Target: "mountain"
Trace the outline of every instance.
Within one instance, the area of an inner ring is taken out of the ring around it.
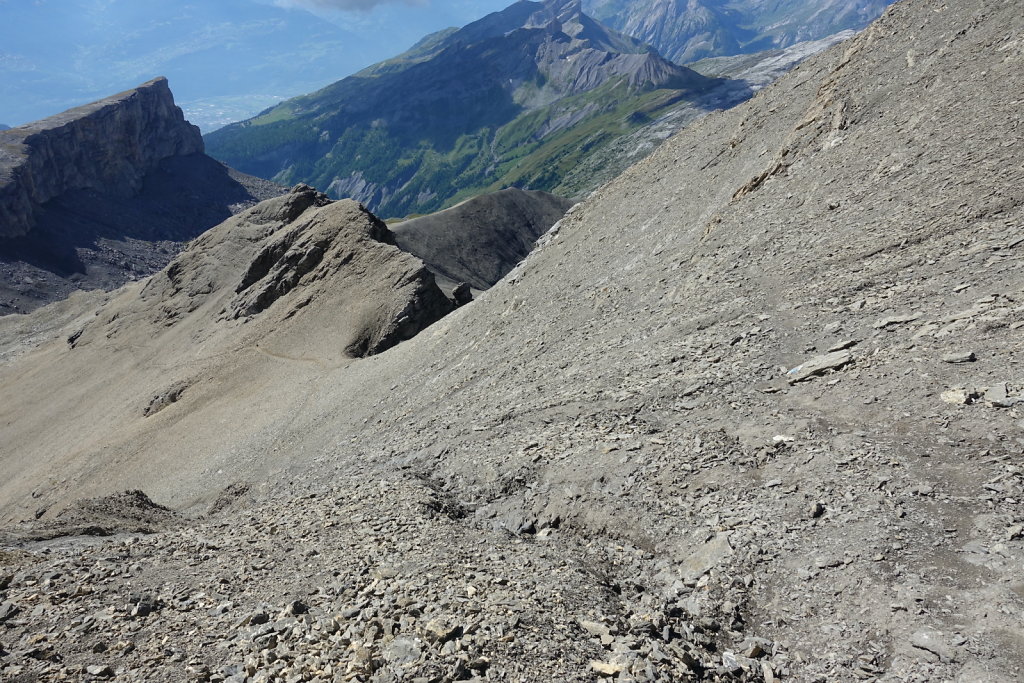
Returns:
[[[572,201],[543,192],[511,188],[478,196],[445,210],[390,225],[400,248],[420,258],[435,275],[444,290],[460,283],[465,283],[480,292],[494,285],[528,255],[537,239],[549,230],[573,205]]]
[[[698,96],[721,84],[663,59],[639,43],[605,28],[581,12],[578,0],[550,0],[545,3],[520,2],[458,30],[429,37],[406,54],[370,68],[315,93],[285,102],[250,120],[227,127],[205,137],[210,154],[243,171],[287,184],[302,181],[324,188],[331,196],[355,198],[383,215],[399,216],[430,211],[487,189],[510,185],[546,189],[556,185],[562,168],[571,166],[582,150],[577,143],[592,130],[607,130],[607,136],[634,129],[667,105]]]
[[[0,507],[11,525],[0,558],[3,679],[269,680],[792,681],[1016,681],[1024,654],[1020,570],[1024,557],[1021,331],[1024,327],[1024,181],[1020,141],[1024,17],[1016,0],[903,0],[848,42],[808,59],[746,103],[702,118],[570,211],[521,265],[479,297],[384,352],[361,357],[363,331],[397,328],[406,304],[430,297],[422,264],[388,244],[382,227],[350,201],[276,212],[259,209],[198,244],[181,266],[110,295],[82,295],[26,316],[0,317]],[[250,307],[282,293],[259,313]]]
[[[0,130],[7,130],[11,127],[9,126],[4,124],[0,124]]]
[[[690,0],[586,0],[585,9],[593,17],[615,29],[651,45],[667,58],[678,63],[688,63],[709,57],[734,55],[788,47],[799,42],[815,40],[849,29],[859,30],[876,18],[894,0]]]
[[[64,296],[75,288],[114,287],[164,267],[179,243],[191,239],[241,208],[282,191],[270,183],[236,173],[203,154],[204,144],[197,128],[188,123],[175,103],[166,79],[158,78],[134,89],[58,115],[0,133],[0,312],[23,311]]]

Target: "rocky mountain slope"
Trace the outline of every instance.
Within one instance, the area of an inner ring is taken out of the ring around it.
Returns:
[[[636,128],[663,107],[704,94],[721,83],[666,61],[639,43],[605,28],[582,13],[578,0],[549,0],[544,3],[520,2],[458,30],[430,37],[408,53],[343,80],[316,93],[288,101],[252,119],[207,135],[209,153],[242,171],[288,184],[301,180],[325,189],[333,197],[353,197],[386,217],[428,212],[488,189],[514,185],[549,190],[557,181],[560,166],[571,166],[580,149],[579,140],[596,129],[607,135]]]
[[[528,255],[537,239],[559,220],[572,205],[572,201],[543,192],[511,188],[476,197],[444,211],[392,224],[397,246],[421,259],[438,278],[442,288],[450,288],[464,282],[477,291],[486,290],[497,282]]]
[[[665,57],[677,63],[688,63],[710,57],[727,56],[788,47],[796,43],[821,39],[844,30],[860,30],[878,16],[893,0],[787,0],[781,1],[745,0],[588,0],[583,5],[589,14],[611,27],[655,47]]]
[[[192,366],[200,384],[157,412],[160,439],[132,453],[148,391],[125,369],[123,399],[98,384],[108,346],[164,381],[207,351],[206,332],[226,323],[243,335],[248,325],[216,320],[240,296],[227,289],[144,347],[85,297],[24,317],[18,338],[0,323],[6,361],[0,373],[3,468],[39,457],[2,490],[4,509],[20,539],[74,530],[121,534],[111,539],[67,538],[6,546],[0,604],[3,676],[188,680],[596,680],[1019,680],[1024,656],[1022,630],[1024,384],[1020,359],[1024,178],[1020,146],[1024,18],[1013,0],[904,0],[856,38],[808,61],[743,105],[705,117],[571,211],[519,268],[474,301],[382,354],[356,359],[282,353],[289,345],[335,344],[332,331],[303,316],[301,286],[263,312],[277,342],[266,359],[254,349],[216,357],[254,382],[240,383],[215,366]],[[28,404],[56,364],[63,366],[64,389]],[[169,271],[145,286],[152,294],[174,291]],[[74,349],[67,342],[83,321],[91,322]]]
[[[42,371],[25,387],[18,362],[5,364],[0,382],[7,388],[22,387],[22,393],[4,399],[3,501],[26,482],[42,478],[61,489],[53,477],[56,460],[23,456],[52,452],[60,463],[60,478],[73,489],[90,479],[100,461],[115,453],[122,468],[168,473],[198,450],[224,455],[238,447],[235,430],[224,430],[222,420],[235,415],[237,396],[250,396],[253,413],[248,429],[283,430],[281,407],[302,408],[283,397],[268,412],[261,409],[274,385],[288,386],[296,362],[312,374],[386,349],[441,317],[452,308],[420,261],[400,251],[386,226],[353,201],[333,202],[309,187],[299,186],[289,194],[260,203],[200,236],[157,275],[111,294],[97,310],[78,318]],[[19,316],[0,319],[16,328],[23,344],[25,322]],[[55,414],[79,414],[92,428],[73,419],[54,424]],[[71,386],[69,379],[87,366],[89,375]],[[180,409],[187,405],[191,416],[184,419]],[[92,454],[80,460],[81,448]]]
[[[234,211],[282,191],[272,184],[231,171],[203,154],[204,144],[197,128],[186,121],[174,101],[166,79],[158,78],[132,90],[40,121],[0,133],[0,313],[29,309],[64,296],[74,288],[115,287],[165,266],[178,244],[221,222]]]

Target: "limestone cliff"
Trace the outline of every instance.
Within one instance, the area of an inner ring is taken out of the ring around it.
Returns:
[[[160,161],[169,157],[203,153],[204,145],[198,128],[188,123],[174,101],[166,79],[161,77],[133,89],[43,120],[0,133],[0,237],[13,237],[26,234],[35,226],[37,207],[68,191],[88,189],[120,197],[130,197],[140,191],[144,177]]]

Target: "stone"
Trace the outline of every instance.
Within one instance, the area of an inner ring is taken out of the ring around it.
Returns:
[[[382,655],[385,660],[395,666],[402,667],[413,663],[419,660],[422,655],[422,642],[419,638],[404,636],[398,636],[382,650]]]
[[[842,350],[815,357],[788,371],[786,380],[791,384],[810,380],[829,371],[834,371],[840,369],[851,362],[853,358],[849,351]]]
[[[943,402],[954,405],[963,405],[970,404],[978,394],[970,390],[957,388],[944,391],[939,395]]]
[[[114,676],[114,670],[108,665],[91,665],[86,667],[86,672],[91,676],[99,678],[109,678]]]
[[[912,322],[920,318],[920,314],[914,314],[890,316],[875,322],[872,327],[877,330],[883,329],[906,323]]]
[[[1009,388],[1007,383],[1003,382],[992,386],[987,389],[984,394],[984,399],[991,407],[1007,408],[1015,406],[1019,404],[1024,404],[1024,395],[1011,395]]]
[[[974,352],[967,351],[965,352],[958,352],[947,354],[942,357],[943,362],[951,364],[959,364],[970,363],[976,361],[976,356]]]
[[[600,676],[608,677],[612,677],[624,671],[625,667],[621,664],[617,663],[607,662],[599,660],[592,660],[590,664],[592,670]]]
[[[605,637],[610,635],[610,630],[606,625],[595,621],[581,619],[577,621],[581,627],[591,635],[595,637]]]
[[[424,627],[426,636],[429,641],[441,644],[445,643],[456,638],[462,634],[462,628],[456,624],[451,619],[440,617],[429,620]]]
[[[452,297],[456,306],[462,306],[473,301],[473,297],[470,285],[465,282],[460,282],[452,291]]]
[[[0,604],[0,623],[3,623],[17,615],[20,610],[18,606],[12,602],[8,601]]]
[[[732,553],[732,547],[729,541],[730,532],[721,532],[684,560],[680,568],[680,572],[684,581],[695,581],[712,569]]]
[[[836,352],[849,349],[857,345],[862,340],[858,339],[848,339],[835,343],[826,350],[829,352]]]
[[[299,600],[295,600],[288,604],[288,605],[283,612],[286,616],[294,616],[306,614],[309,612],[309,607]]]
[[[949,644],[941,633],[933,629],[923,629],[914,633],[911,637],[911,644],[915,647],[932,653],[938,656],[942,661],[955,661],[957,657],[956,650]]]

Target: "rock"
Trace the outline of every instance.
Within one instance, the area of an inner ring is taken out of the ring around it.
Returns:
[[[809,380],[826,372],[840,369],[852,361],[852,354],[848,351],[842,350],[815,357],[787,372],[787,381],[791,384]]]
[[[948,643],[940,632],[932,629],[924,629],[916,632],[911,636],[911,644],[915,647],[932,653],[938,656],[944,661],[955,661],[957,657],[956,650]]]
[[[428,621],[424,628],[427,640],[439,644],[443,644],[460,636],[463,631],[462,627],[458,625],[452,620],[448,618],[439,617]]]
[[[981,394],[972,389],[967,389],[957,388],[947,390],[941,393],[940,397],[943,402],[955,405],[964,405],[972,403],[981,397]]]
[[[729,541],[730,532],[721,532],[684,560],[679,570],[684,581],[691,582],[695,581],[716,566],[732,553],[732,547]]]
[[[760,638],[748,638],[739,646],[739,654],[748,659],[757,659],[771,653],[772,647],[772,642],[766,639]]]
[[[306,614],[309,612],[309,607],[298,599],[288,604],[283,613],[286,616],[294,616]]]
[[[185,382],[177,382],[172,385],[152,398],[142,412],[144,417],[148,417],[157,413],[172,404],[177,402],[189,385]]]
[[[593,660],[590,664],[592,670],[601,676],[608,677],[615,676],[625,670],[625,667],[621,664],[608,662],[597,660]]]
[[[414,663],[420,659],[422,655],[422,641],[418,638],[407,636],[397,636],[394,640],[383,649],[382,654],[383,658],[393,665],[399,667]]]
[[[610,635],[610,631],[607,626],[599,622],[581,619],[578,622],[581,627],[591,635],[597,637],[606,637]]]
[[[873,328],[877,330],[884,329],[890,327],[915,321],[920,318],[920,314],[916,314],[900,315],[887,317],[878,321],[873,324]]]
[[[814,502],[810,507],[810,518],[815,519],[820,518],[825,512],[826,508],[824,504],[820,502]]]
[[[452,297],[456,306],[462,306],[469,303],[473,300],[472,290],[469,284],[465,282],[459,282],[452,291]]]
[[[86,672],[91,676],[99,678],[109,678],[114,676],[114,670],[108,665],[91,665],[86,667]]]
[[[1003,382],[990,387],[985,391],[984,396],[985,401],[992,407],[1007,408],[1020,404],[1024,404],[1024,395],[1010,395],[1010,391],[1007,383]]]
[[[8,601],[0,604],[0,623],[3,623],[17,615],[20,611],[19,607],[12,602]]]
[[[858,339],[847,339],[849,340],[844,340],[830,346],[827,350],[829,352],[836,352],[849,349],[857,345],[862,340]]]
[[[974,352],[967,351],[965,352],[958,352],[947,354],[942,357],[942,362],[953,364],[961,364],[973,362],[977,359]]]

